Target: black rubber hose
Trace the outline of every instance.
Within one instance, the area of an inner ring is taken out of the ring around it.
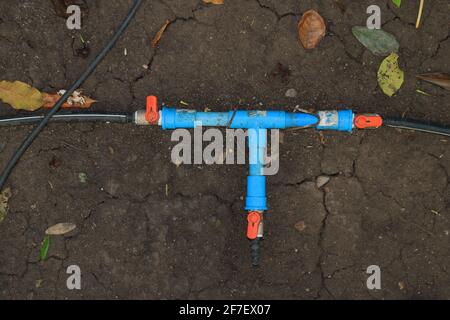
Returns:
[[[250,245],[251,251],[250,249],[251,256],[252,267],[258,267],[260,263],[260,259],[261,243],[262,239],[261,238],[257,238],[253,240],[252,240]]]
[[[429,123],[425,123],[413,120],[396,118],[383,118],[383,122],[385,126],[402,129],[406,129],[411,130],[435,134],[447,136],[450,136],[450,128],[442,126],[437,124]]]
[[[118,123],[128,123],[133,122],[134,118],[134,114],[128,113],[67,113],[63,114],[58,114],[53,116],[50,120],[52,122],[95,122]],[[41,121],[45,118],[45,115],[37,115],[35,116],[18,116],[12,117],[0,118],[0,126],[14,126],[27,125],[37,123]]]
[[[40,133],[46,126],[50,120],[61,108],[64,102],[71,96],[73,92],[79,88],[82,83],[86,80],[116,43],[127,28],[144,0],[135,0],[133,5],[122,24],[105,47],[104,48],[91,63],[86,70],[80,77],[65,93],[58,101],[48,114],[43,118],[39,124],[28,136],[17,150],[8,163],[0,178],[0,191],[2,190],[7,180],[15,166],[32,143]]]

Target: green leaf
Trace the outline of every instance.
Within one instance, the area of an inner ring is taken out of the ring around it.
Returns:
[[[394,3],[399,9],[401,5],[401,0],[392,0],[393,4]]]
[[[44,239],[41,246],[40,251],[40,257],[41,261],[45,261],[47,257],[48,252],[50,244],[50,236],[47,235]]]
[[[391,53],[388,57],[384,59],[379,68],[378,73],[378,82],[380,87],[386,95],[391,97],[399,90],[402,85],[404,81],[404,72],[399,68],[398,61],[399,56],[395,53]]]
[[[361,44],[362,44],[374,54],[380,56],[386,56],[393,52],[397,52],[399,48],[399,44],[395,37],[391,34],[379,29],[370,29],[366,27],[356,26],[351,29],[353,34]]]

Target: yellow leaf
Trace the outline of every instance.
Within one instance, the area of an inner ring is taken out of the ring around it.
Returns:
[[[379,68],[378,73],[378,82],[380,87],[386,95],[391,97],[399,90],[402,85],[404,81],[404,72],[399,68],[398,61],[399,56],[395,53],[391,53],[388,57],[384,59]]]
[[[0,81],[0,100],[10,105],[15,109],[34,111],[42,107],[43,103],[43,100],[41,92],[27,84],[19,81],[12,82],[4,81]]]
[[[203,0],[204,3],[211,4],[220,5],[224,4],[224,0]]]

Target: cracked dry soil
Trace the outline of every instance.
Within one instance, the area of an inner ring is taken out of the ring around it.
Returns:
[[[249,244],[245,237],[245,218],[242,197],[245,191],[246,166],[176,166],[170,162],[170,134],[155,128],[98,124],[52,124],[43,132],[19,164],[7,184],[13,190],[9,214],[0,227],[0,299],[160,298],[357,299],[449,299],[450,155],[449,140],[432,135],[387,129],[354,133],[324,133],[324,145],[314,131],[285,131],[281,152],[280,172],[268,180],[269,205],[261,266],[257,270],[250,267]],[[404,2],[400,10],[382,0],[342,1],[344,8],[333,1],[227,0],[224,6],[205,6],[198,0],[147,0],[121,41],[83,86],[84,92],[99,101],[92,111],[132,111],[142,108],[147,94],[157,94],[167,105],[178,105],[182,99],[196,109],[227,110],[235,105],[292,110],[297,106],[319,110],[352,107],[359,112],[370,112],[450,123],[448,93],[435,86],[420,84],[431,96],[417,95],[414,74],[432,71],[450,72],[449,1],[443,0],[427,1],[421,30],[414,30],[417,9],[413,2]],[[87,59],[73,55],[73,43],[77,45],[80,33],[65,29],[65,20],[57,16],[50,1],[25,0],[14,2],[0,0],[0,73],[3,80],[22,80],[48,92],[68,87],[103,46],[125,14],[132,1],[86,0],[81,33],[91,44],[92,55]],[[365,24],[367,5],[378,4],[382,9],[383,28],[400,39],[400,64],[406,74],[406,83],[394,99],[385,97],[377,87],[376,71],[381,60],[362,48],[351,34],[351,26]],[[328,23],[329,33],[316,50],[305,51],[297,40],[296,27],[303,11],[316,8]],[[67,238],[53,238],[47,262],[39,262],[39,248],[46,228],[58,222],[76,222],[78,230]],[[31,127],[0,128],[0,162],[3,167]],[[66,268],[74,263],[82,269],[82,291],[67,291]],[[382,290],[370,291],[366,288],[366,267],[379,264],[382,272]],[[150,40],[168,18],[172,21],[157,49],[151,48]],[[319,175],[331,175],[331,181],[320,190],[314,182]],[[298,98],[285,98],[285,91],[295,87]],[[1,104],[0,115],[15,114],[9,107]],[[80,184],[78,173],[87,173],[88,184]],[[307,227],[301,232],[294,227],[298,222]]]

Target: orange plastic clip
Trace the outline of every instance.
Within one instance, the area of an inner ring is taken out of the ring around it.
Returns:
[[[159,121],[160,117],[159,111],[158,108],[158,104],[157,97],[155,96],[148,96],[147,98],[146,111],[145,117],[148,122],[153,125],[157,125]]]
[[[258,236],[259,226],[261,222],[261,213],[254,211],[248,213],[248,217],[247,218],[248,222],[247,237],[251,240],[255,240]]]
[[[354,122],[355,127],[359,129],[375,129],[381,127],[383,123],[383,121],[382,117],[376,114],[366,114],[362,115],[359,115],[355,117]]]

